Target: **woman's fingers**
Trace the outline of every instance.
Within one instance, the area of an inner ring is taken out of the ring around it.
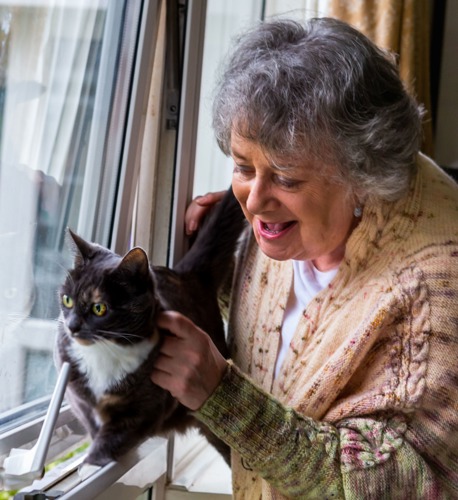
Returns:
[[[206,215],[211,208],[222,199],[226,191],[221,191],[217,192],[212,192],[205,195],[196,197],[190,204],[187,209],[185,215],[185,230],[187,235],[191,235],[196,231],[197,231]]]
[[[221,380],[227,368],[227,363],[208,335],[194,324],[191,320],[177,312],[167,311],[158,316],[157,324],[161,328],[169,331],[170,335],[165,337],[161,346],[159,355],[155,363],[151,378],[154,383],[167,390],[184,405],[193,410],[198,409],[213,392]]]
[[[162,329],[167,330],[172,333],[176,337],[181,337],[186,338],[188,334],[189,330],[198,329],[198,327],[188,318],[180,313],[173,311],[166,311],[159,314],[156,321],[158,327]]]

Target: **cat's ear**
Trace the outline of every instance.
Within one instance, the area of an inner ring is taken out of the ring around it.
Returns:
[[[79,236],[75,233],[68,227],[68,232],[74,244],[72,245],[75,251],[75,266],[81,265],[86,261],[92,259],[96,253],[100,251],[100,247],[92,243],[88,242]]]
[[[149,276],[149,263],[148,258],[144,250],[139,247],[135,247],[126,254],[123,258],[121,262],[118,266],[118,271],[126,272],[129,274],[140,276]]]

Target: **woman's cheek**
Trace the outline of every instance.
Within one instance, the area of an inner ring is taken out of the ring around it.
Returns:
[[[249,193],[249,189],[248,185],[245,184],[245,185],[241,182],[233,178],[232,183],[232,188],[234,195],[240,204],[242,209],[246,216],[246,201],[248,197]]]

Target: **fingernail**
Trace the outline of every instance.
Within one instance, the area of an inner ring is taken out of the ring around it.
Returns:
[[[188,223],[187,228],[187,234],[190,234],[196,231],[197,229],[197,222],[193,220],[192,220]]]

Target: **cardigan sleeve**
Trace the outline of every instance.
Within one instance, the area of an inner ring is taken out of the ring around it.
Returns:
[[[357,499],[364,498],[415,499],[419,498],[430,499],[450,498],[425,462],[406,437],[408,433],[408,423],[402,415],[378,415],[347,419],[332,424],[313,420],[283,406],[274,398],[260,389],[229,361],[229,367],[223,380],[214,393],[194,415],[242,457],[243,466],[256,472],[285,496],[295,498],[336,498]]]

